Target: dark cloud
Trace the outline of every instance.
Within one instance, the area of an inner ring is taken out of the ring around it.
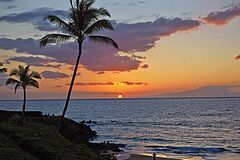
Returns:
[[[5,8],[7,9],[14,9],[18,7],[17,5],[11,5],[7,7]]]
[[[53,65],[48,63],[54,62],[53,60],[39,57],[14,57],[7,60],[13,61],[16,61],[25,63],[31,65],[31,66],[44,67],[60,68],[62,66],[61,64]]]
[[[147,83],[141,82],[133,82],[125,81],[120,82],[125,85],[147,85]]]
[[[75,75],[77,76],[81,76],[82,74],[83,73],[79,72]]]
[[[125,52],[143,52],[148,50],[154,47],[156,41],[165,36],[168,36],[177,32],[193,30],[201,25],[201,22],[194,20],[188,19],[190,20],[186,20],[179,18],[168,19],[163,17],[151,22],[145,22],[130,24],[121,23],[115,24],[115,32],[111,32],[109,35],[115,38],[117,42],[119,42],[121,50]]]
[[[118,55],[116,50],[111,48],[107,48],[102,46],[97,45],[96,44],[94,50],[92,45],[87,44],[84,48],[82,59],[81,61],[85,68],[94,71],[129,71],[134,70],[138,68],[142,62],[127,56],[122,56]],[[49,46],[40,50],[39,42],[33,39],[23,39],[19,38],[14,40],[5,38],[0,38],[0,48],[7,50],[15,50],[19,53],[26,53],[34,55],[42,55],[49,56],[55,58],[55,62],[66,63],[71,65],[75,64],[75,60],[78,52],[76,43],[72,42],[60,45],[59,47],[55,46]],[[38,62],[39,58],[35,58],[38,60],[34,60],[34,58],[30,58],[32,60],[26,59],[26,62],[32,62],[31,63]],[[42,59],[39,63],[40,67],[44,61],[48,61],[49,60]],[[23,57],[20,62],[25,62]],[[33,65],[37,66],[36,63]],[[20,58],[16,58],[19,59],[20,61]]]
[[[142,4],[146,4],[148,2],[144,1],[140,1],[137,3]]]
[[[240,60],[240,55],[239,55],[235,57],[236,60]]]
[[[82,59],[81,63],[83,64],[86,69],[97,72],[108,71],[118,71],[122,72],[126,71],[130,71],[138,69],[142,62],[143,61],[127,56],[122,56],[117,53],[117,51],[111,48],[104,48],[98,47],[93,50],[84,50],[83,56]],[[85,56],[84,54],[85,52],[86,54]]]
[[[102,74],[105,74],[105,72],[103,71],[99,72],[96,73],[100,75]]]
[[[203,20],[207,23],[217,25],[222,25],[226,24],[232,19],[236,17],[240,16],[240,5],[236,5],[238,6],[232,6],[226,10],[224,11],[219,11],[210,13],[209,15],[201,19]]]
[[[0,2],[12,2],[16,0],[14,0],[0,0]]]
[[[12,13],[8,15],[2,16],[0,17],[0,21],[4,22],[15,23],[30,23],[34,25],[35,27],[41,31],[50,31],[59,30],[54,26],[43,20],[45,17],[51,14],[56,15],[62,17],[66,17],[67,15],[67,11],[63,10],[52,10],[54,9],[43,7],[45,8],[34,9],[36,10],[19,13]]]
[[[135,6],[144,4],[148,3],[145,1],[133,1],[135,2],[124,3],[120,2],[116,2],[112,4],[116,6],[117,5],[130,6]]]
[[[63,78],[67,78],[70,76],[64,73],[58,72],[49,71],[45,71],[41,73],[42,77],[46,79],[56,79]]]
[[[146,69],[149,68],[149,65],[147,64],[145,64],[140,67]]]
[[[126,4],[127,6],[131,5],[136,6],[142,4],[146,4],[146,2],[144,1],[140,1],[136,2],[130,2]]]
[[[114,85],[114,82],[91,82],[89,83],[75,83],[75,85],[82,86],[110,86]],[[127,85],[147,85],[147,83],[141,82],[135,82],[123,81],[119,83],[115,83],[118,85],[122,84]],[[69,85],[69,83],[65,84],[68,85]]]
[[[51,88],[62,88],[64,86],[60,85],[56,85]]]
[[[95,82],[93,83],[75,83],[75,85],[82,86],[99,86],[97,85],[102,86],[108,86],[106,85],[110,86],[108,85],[114,85],[114,83],[112,82],[102,82],[104,83],[100,82]],[[68,85],[70,84],[65,84]]]

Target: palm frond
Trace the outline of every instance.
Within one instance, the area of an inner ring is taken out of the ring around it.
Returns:
[[[6,85],[15,84],[21,84],[21,82],[16,79],[12,78],[8,78],[6,82]]]
[[[83,13],[86,15],[94,15],[97,19],[101,17],[109,17],[110,19],[111,16],[107,9],[103,7],[99,7],[101,8],[89,8]]]
[[[41,74],[37,72],[33,71],[32,72],[29,77],[32,78],[41,79]]]
[[[20,66],[16,69],[14,69],[11,71],[10,77],[10,78],[7,79],[6,84],[7,85],[11,85],[9,84],[15,85],[15,93],[16,93],[18,88],[21,87],[26,88],[27,86],[31,86],[36,88],[40,88],[39,87],[38,81],[33,78],[40,79],[41,79],[41,75],[37,72],[34,71],[30,72],[30,65],[26,66],[26,67],[19,65]],[[15,76],[13,77],[11,77],[11,76]]]
[[[1,68],[0,70],[0,74],[1,73],[7,72],[7,68]]]
[[[72,10],[74,7],[72,0],[70,0],[70,3]]]
[[[82,20],[82,30],[85,30],[87,28],[96,21],[102,17],[110,17],[110,13],[104,8],[103,7],[99,8],[90,8],[82,13],[83,14],[81,18]]]
[[[71,26],[66,22],[60,18],[54,15],[50,15],[44,18],[44,19],[50,22],[51,23],[52,23],[58,26],[65,32],[69,33],[73,33]]]
[[[105,30],[114,30],[113,25],[112,26],[111,21],[105,19],[97,21],[90,26],[84,33],[84,34],[88,35],[94,33]]]
[[[19,84],[21,83],[17,83],[15,87],[15,94],[16,94],[18,87],[22,86]]]
[[[119,47],[117,43],[112,39],[109,37],[98,35],[94,35],[92,36],[88,36],[89,40],[94,42],[99,43],[105,44],[112,45],[114,48],[119,49]]]
[[[11,69],[10,76],[19,76],[19,70],[17,69],[13,69],[12,71]]]
[[[28,80],[27,79],[29,78],[29,75],[30,65],[26,66],[27,67],[24,67],[20,65],[19,66],[19,75],[20,81],[24,82]]]
[[[72,38],[73,38],[72,36],[63,34],[51,34],[47,35],[40,40],[40,46],[42,47],[47,45],[48,44],[54,43],[59,44],[71,39]]]
[[[88,10],[95,2],[95,0],[87,0],[85,4],[85,9]]]
[[[110,18],[111,16],[107,9],[103,7],[100,7],[98,10],[98,15],[100,16],[104,16],[102,17],[106,16]]]
[[[2,73],[7,72],[7,68],[0,68],[0,73]],[[0,62],[0,67],[3,66],[3,63]]]
[[[21,65],[18,66],[19,70],[18,68],[19,75],[23,75],[23,74],[25,71],[25,67]]]
[[[24,69],[24,70],[23,74],[26,75],[28,73],[30,69],[30,65],[27,65]]]
[[[32,79],[31,79],[27,82],[27,86],[36,87],[34,88],[39,88],[39,84],[36,80]]]

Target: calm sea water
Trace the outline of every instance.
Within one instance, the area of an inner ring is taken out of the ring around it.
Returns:
[[[96,121],[96,124],[92,124],[92,128],[98,132],[98,136],[95,141],[100,142],[108,140],[116,143],[127,144],[124,149],[126,153],[143,153],[150,154],[153,152],[170,157],[202,159],[233,159],[240,160],[240,98],[223,98],[221,99],[143,99],[121,100],[72,100],[67,113],[67,117],[77,121],[88,120]],[[27,101],[27,110],[35,110],[42,111],[46,114],[53,114],[57,115],[61,113],[65,101],[59,100],[54,101]],[[20,110],[22,101],[0,101],[0,109],[11,110]]]

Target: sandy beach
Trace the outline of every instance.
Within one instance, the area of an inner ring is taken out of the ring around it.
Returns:
[[[126,160],[152,160],[152,157],[151,156],[139,155],[130,155],[130,157]],[[167,158],[163,158],[157,157],[156,160],[176,160],[178,159]]]

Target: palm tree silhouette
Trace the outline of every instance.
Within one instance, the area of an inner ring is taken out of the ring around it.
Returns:
[[[7,71],[7,69],[5,68],[0,68],[0,73],[8,72]],[[4,64],[0,63],[0,67],[4,66],[2,65]]]
[[[72,0],[70,0],[71,7],[69,13],[69,22],[66,22],[58,17],[54,15],[50,15],[45,18],[48,21],[56,25],[62,29],[64,33],[62,34],[51,34],[47,35],[40,40],[40,46],[45,46],[50,43],[55,43],[60,44],[72,39],[78,42],[79,53],[78,54],[75,66],[67,97],[60,121],[55,134],[59,131],[61,124],[67,110],[70,98],[79,63],[82,52],[82,45],[84,40],[87,39],[94,42],[112,45],[114,48],[119,49],[118,44],[114,40],[109,37],[97,34],[99,32],[105,30],[114,30],[114,29],[110,21],[106,19],[100,19],[103,17],[110,17],[110,13],[106,9],[102,7],[98,8],[94,8],[93,5],[95,2],[95,0],[76,0],[74,4]]]
[[[11,84],[14,85],[15,85],[15,95],[17,90],[20,87],[22,87],[24,95],[23,105],[22,110],[22,115],[21,120],[22,124],[21,124],[23,127],[24,123],[24,117],[26,105],[26,90],[28,86],[35,87],[35,88],[39,88],[39,85],[37,80],[34,79],[41,79],[41,75],[37,72],[33,71],[31,73],[30,69],[30,65],[29,65],[24,68],[23,66],[19,65],[20,66],[16,69],[13,69],[10,73],[10,78],[7,79],[6,84],[7,85]]]

